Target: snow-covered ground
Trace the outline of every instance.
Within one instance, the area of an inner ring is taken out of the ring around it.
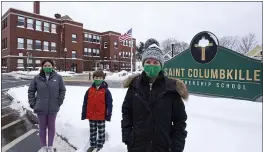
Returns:
[[[39,75],[39,70],[35,70],[33,71],[15,71],[8,73],[3,73],[4,75],[8,75],[12,76],[16,78],[31,79],[33,79],[35,75],[36,76],[38,73]],[[77,75],[81,75],[79,74],[74,72],[68,71],[64,72],[66,71],[60,72],[59,71],[56,73],[60,74],[63,77],[71,77]]]
[[[106,76],[105,80],[116,80],[121,81],[125,79],[129,76],[132,75],[132,73],[129,71],[130,72],[123,70],[122,71],[114,73],[111,73]],[[137,73],[141,73],[141,71],[133,71],[133,75],[134,74]]]
[[[185,103],[188,116],[187,127],[188,135],[184,152],[262,152],[262,103],[257,103],[248,101],[220,98],[210,98],[191,95],[188,102]],[[77,148],[77,152],[84,152],[89,145],[89,124],[87,120],[81,121],[81,112],[84,93],[87,89],[87,87],[66,86],[67,91],[65,100],[58,115],[56,125],[57,133],[67,138],[69,142]],[[106,123],[106,131],[109,135],[109,138],[101,152],[127,152],[126,147],[121,141],[121,106],[127,90],[122,88],[117,89],[109,88],[113,96],[113,112],[112,121]],[[14,97],[12,107],[21,110],[21,106],[29,109],[27,97],[27,87],[21,87],[19,88],[13,88],[8,91],[9,94]],[[15,101],[20,101],[19,104]]]

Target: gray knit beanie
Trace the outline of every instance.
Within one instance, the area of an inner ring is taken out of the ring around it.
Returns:
[[[142,56],[142,65],[144,65],[145,60],[150,59],[154,59],[160,62],[162,68],[164,65],[164,55],[161,49],[160,49],[158,41],[154,39],[148,39],[145,43],[145,48],[146,48],[143,53]]]

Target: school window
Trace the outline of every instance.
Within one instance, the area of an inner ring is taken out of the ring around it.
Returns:
[[[2,49],[6,49],[7,47],[7,38],[3,39],[1,45],[2,43]]]
[[[95,35],[93,35],[93,42],[95,43],[97,39],[97,36]]]
[[[84,48],[84,56],[88,56],[88,49],[86,48]]]
[[[22,58],[23,54],[24,53],[19,53],[19,57],[20,55]]]
[[[107,42],[104,42],[104,48],[107,48]]]
[[[28,18],[27,21],[27,28],[29,29],[33,29],[33,19]]]
[[[37,50],[41,50],[41,41],[37,40],[35,40],[35,49]]]
[[[29,39],[27,39],[27,50],[32,50],[33,48],[33,40]]]
[[[45,41],[44,40],[43,49],[45,51],[49,51],[49,42]]]
[[[107,64],[105,65],[106,69],[109,69],[109,64]]]
[[[23,62],[24,64],[23,59],[17,59],[17,67],[24,67],[24,65]]]
[[[95,42],[100,43],[100,36],[97,36],[97,41]]]
[[[20,49],[24,49],[24,38],[17,38],[17,48]]]
[[[97,52],[97,56],[99,56],[100,52],[98,48],[96,54]]]
[[[92,42],[92,35],[90,33],[88,36],[88,41],[91,42]]]
[[[4,30],[7,26],[7,16],[2,22],[2,30]]]
[[[114,60],[117,60],[117,55],[114,55]]]
[[[88,55],[91,56],[92,56],[92,49],[90,48],[88,48]]]
[[[134,47],[134,41],[132,40],[131,42],[131,46]]]
[[[42,62],[39,60],[35,60],[36,65],[37,64],[40,64]]]
[[[18,22],[17,26],[22,27],[26,26],[25,25],[25,18],[21,16],[18,16]]]
[[[50,30],[50,23],[44,22],[44,30],[45,32],[49,32]]]
[[[42,22],[37,20],[36,21],[36,30],[41,31],[42,31]]]
[[[51,52],[56,52],[56,43],[55,42],[51,42]]]
[[[117,48],[118,48],[118,44],[116,40],[114,43],[114,47]]]
[[[51,31],[52,33],[56,33],[56,24],[51,24]]]
[[[92,56],[96,56],[96,49],[92,49]]]
[[[72,51],[72,58],[76,58],[76,51]]]
[[[84,40],[87,41],[88,41],[88,34],[86,32],[84,35]]]
[[[77,35],[76,34],[72,34],[72,42],[77,42]]]

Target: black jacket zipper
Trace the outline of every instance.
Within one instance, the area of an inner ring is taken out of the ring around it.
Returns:
[[[151,98],[152,94],[152,89],[153,83],[149,83],[150,88],[149,97],[149,107],[151,103],[152,105],[151,101],[152,103],[152,96]],[[152,125],[152,139],[150,139],[150,143],[152,148],[153,148],[153,141],[154,129],[154,125]],[[150,108],[151,113],[152,117],[153,124],[154,124],[153,113],[152,114],[152,109]]]

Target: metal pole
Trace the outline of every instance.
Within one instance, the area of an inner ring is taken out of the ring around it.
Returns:
[[[66,71],[66,50],[65,52],[65,59],[64,68],[65,73]]]
[[[172,44],[172,58],[174,54],[174,44]]]
[[[120,54],[119,56],[119,73],[120,71]]]

